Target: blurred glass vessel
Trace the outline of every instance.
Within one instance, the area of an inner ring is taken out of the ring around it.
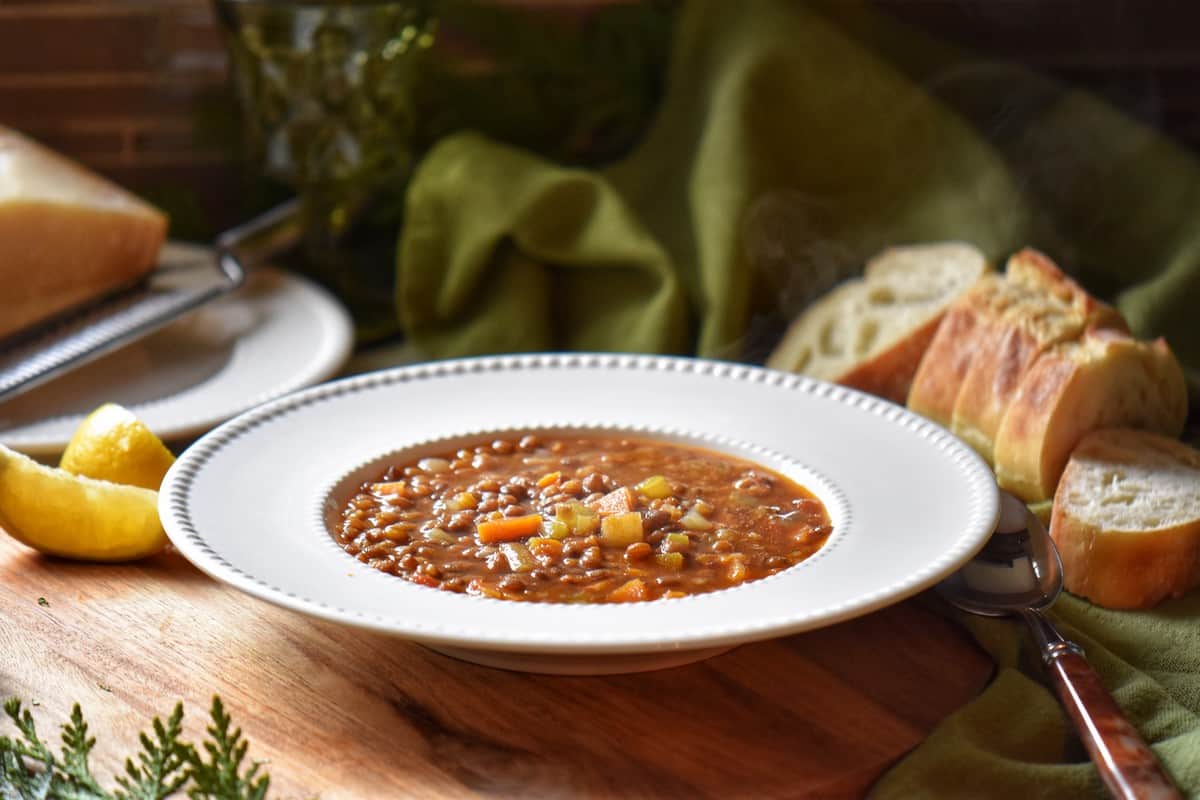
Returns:
[[[417,101],[414,94],[437,29],[430,3],[419,0],[343,3],[277,2],[270,0],[219,0],[217,7],[250,145],[266,174],[293,187],[299,194],[304,235],[302,269],[337,294],[348,305],[356,321],[360,342],[377,339],[396,331],[392,299],[395,241],[405,185],[417,151]]]
[[[300,268],[329,288],[347,304],[356,320],[360,344],[398,332],[394,309],[396,254],[406,184],[420,155],[442,135],[469,128],[568,164],[596,164],[620,156],[634,143],[657,104],[676,3],[641,0],[216,0],[216,9],[230,57],[232,75],[253,156],[269,177],[286,183],[298,192],[305,235]]]

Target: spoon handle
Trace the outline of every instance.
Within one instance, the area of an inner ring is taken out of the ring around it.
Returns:
[[[1117,798],[1134,800],[1183,798],[1179,791],[1139,733],[1127,719],[1084,657],[1072,650],[1061,650],[1049,663],[1060,699],[1073,720],[1089,753],[1110,793]]]
[[[1054,679],[1056,690],[1062,704],[1072,719],[1089,754],[1109,792],[1121,800],[1182,800],[1182,795],[1135,727],[1130,723],[1088,662],[1079,646],[1063,638],[1041,614],[1031,610],[1024,613],[1041,648],[1043,658]]]

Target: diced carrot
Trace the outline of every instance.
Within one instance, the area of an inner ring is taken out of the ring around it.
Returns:
[[[527,545],[535,556],[557,559],[562,554],[563,548],[563,544],[561,540],[547,537],[537,537],[529,539]]]
[[[470,595],[497,598],[503,598],[502,594],[489,586],[482,580],[477,578],[471,580],[467,586],[466,593]]]
[[[561,471],[556,471],[543,475],[537,482],[537,488],[544,488],[549,485],[558,481],[561,479]]]
[[[487,544],[511,541],[530,536],[539,531],[543,518],[537,514],[530,514],[525,516],[487,520],[479,522],[476,527],[477,537],[480,542]]]
[[[598,500],[593,506],[598,513],[605,514],[627,513],[634,510],[636,501],[632,491],[627,487],[622,487],[607,494]]]
[[[609,600],[613,602],[629,602],[646,600],[648,597],[648,590],[644,581],[638,578],[634,578],[623,584],[609,594]]]
[[[743,558],[733,558],[728,562],[727,575],[727,580],[731,583],[740,583],[746,579],[748,572],[747,566]]]

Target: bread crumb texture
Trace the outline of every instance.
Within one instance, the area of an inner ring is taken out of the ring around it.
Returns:
[[[1084,438],[1072,455],[1057,502],[1080,521],[1106,531],[1152,533],[1200,519],[1200,452],[1177,441],[1151,433],[1126,429],[1110,429],[1096,432]]]

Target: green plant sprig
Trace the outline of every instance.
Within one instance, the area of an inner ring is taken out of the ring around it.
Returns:
[[[219,697],[214,695],[210,711],[211,721],[200,749],[182,739],[183,705],[178,702],[165,723],[155,716],[149,732],[139,733],[140,751],[124,761],[124,773],[116,777],[117,789],[105,790],[90,770],[89,757],[97,741],[90,735],[79,704],[74,704],[69,722],[63,724],[61,754],[55,755],[39,736],[32,715],[16,697],[5,701],[3,710],[17,730],[17,738],[0,737],[0,800],[161,800],[184,790],[191,800],[264,800],[270,785],[269,774],[259,772],[263,764],[254,762],[242,769],[249,748],[240,728],[235,728]]]

